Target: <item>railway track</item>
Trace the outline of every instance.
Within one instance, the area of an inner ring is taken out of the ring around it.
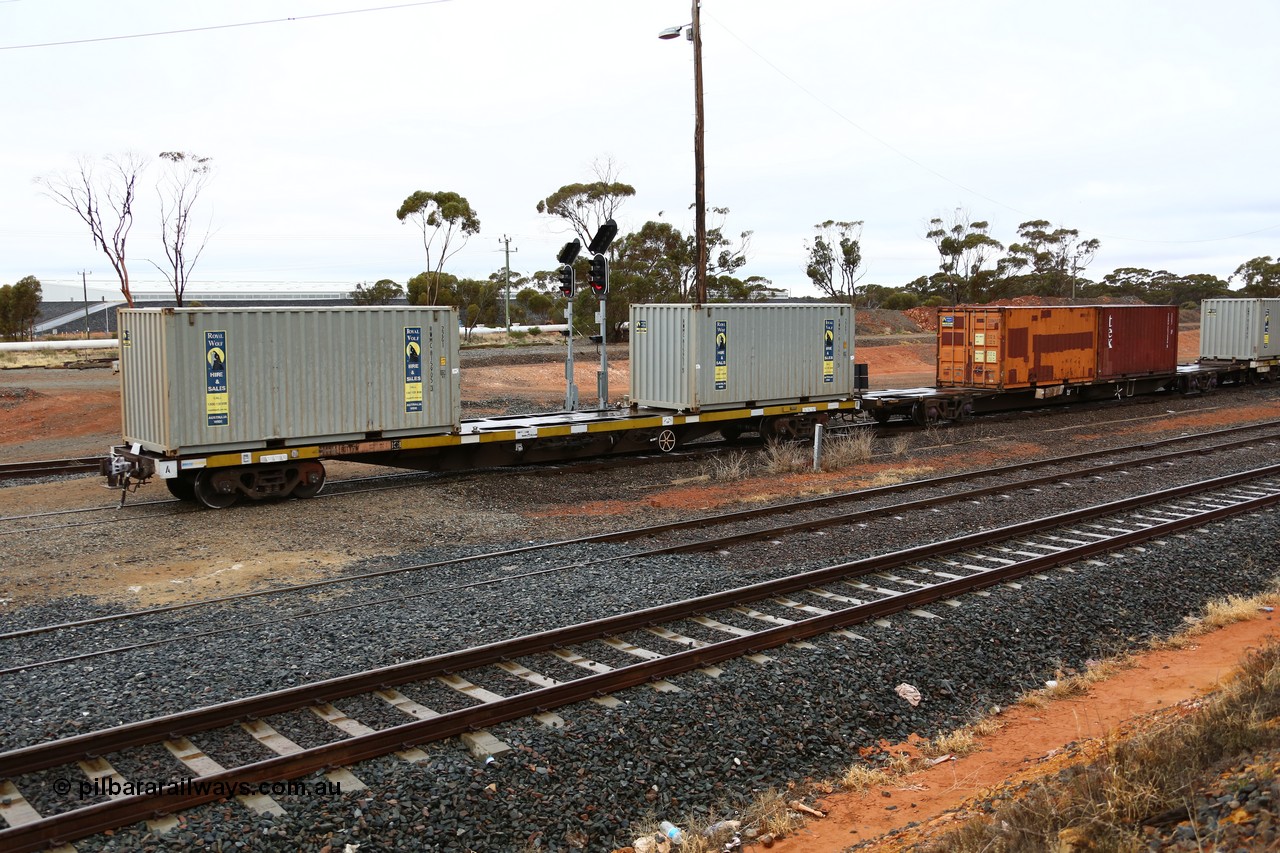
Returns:
[[[431,483],[450,482],[497,474],[556,476],[560,474],[607,470],[617,468],[687,461],[692,458],[723,452],[728,447],[758,446],[759,442],[741,441],[734,443],[712,441],[691,444],[671,453],[613,457],[604,459],[456,472],[397,470],[372,475],[337,478],[327,481],[324,492],[308,500],[333,499]],[[163,515],[175,515],[203,510],[190,502],[173,498],[119,504],[115,502],[97,506],[0,516],[0,523],[60,518],[65,516],[109,513],[108,517],[69,524],[60,521],[55,525],[0,530],[0,536],[35,533],[47,530],[152,520]],[[56,463],[26,462],[11,465],[44,472],[24,475],[32,478],[81,472],[66,468],[51,467],[45,470],[34,466]],[[72,462],[76,460],[59,460],[55,462]],[[138,513],[135,508],[146,508]]]
[[[647,684],[661,686],[674,676],[833,632],[853,640],[855,626],[908,610],[929,619],[928,605],[1158,539],[1280,503],[1280,465],[1273,465],[868,558],[845,562],[765,582],[498,642],[0,753],[0,779],[5,779],[3,815],[12,827],[0,831],[0,849],[30,851],[222,798],[230,791],[257,791],[259,786],[394,753],[413,761],[417,746],[463,734],[483,749],[502,748],[500,742],[484,739],[488,727],[584,701],[611,702],[615,692]],[[101,756],[159,743],[186,765],[191,781],[153,792],[126,795],[46,817],[39,816],[21,795],[23,776],[64,767],[66,778],[122,780]],[[198,747],[201,732],[235,727],[279,756],[229,769],[213,763]],[[342,731],[342,740],[306,749],[274,732],[262,719],[286,713],[314,714]],[[415,720],[379,730],[348,718],[333,702],[368,693]],[[397,688],[431,679],[468,695],[473,705],[438,714],[407,699]],[[504,696],[485,691],[463,676],[492,668],[529,683],[529,691]],[[582,670],[581,678],[558,680],[539,673],[539,661],[555,658]],[[597,660],[607,648],[636,662],[612,667]]]
[[[727,549],[741,544],[865,522],[874,518],[932,509],[949,504],[1047,487],[1067,481],[1097,478],[1110,473],[1163,464],[1209,452],[1204,447],[1176,448],[1180,444],[1203,438],[1222,440],[1211,450],[1224,451],[1280,441],[1280,434],[1270,432],[1248,437],[1233,437],[1259,428],[1250,426],[1150,443],[1011,465],[979,472],[965,472],[894,485],[837,494],[548,543],[542,543],[291,586],[2,632],[0,642],[59,632],[71,634],[57,647],[66,652],[75,644],[93,650],[46,659],[22,659],[11,650],[5,656],[13,663],[0,669],[0,676],[42,667],[81,662],[104,656],[249,630],[253,628],[327,616],[468,589],[523,580],[531,576],[581,570],[622,560],[639,560],[660,555]],[[196,636],[181,633],[143,642],[118,643],[86,629],[183,610],[288,593],[302,593],[322,587],[465,563],[480,568],[487,562],[535,552],[546,552],[552,564],[535,572],[515,575],[502,571],[463,584],[402,594],[393,599],[363,599],[354,603],[273,613],[269,621],[236,621],[228,627]],[[966,489],[866,508],[840,509],[842,505],[960,483]],[[585,559],[571,552],[578,546],[649,539],[649,546],[629,552]],[[1124,455],[1142,451],[1145,457],[1052,471],[1102,456]],[[976,483],[1045,468],[1051,472],[1010,482]]]
[[[0,481],[14,479],[27,479],[43,477],[66,476],[85,473],[98,473],[103,456],[96,456],[63,459],[28,461],[9,463],[0,463]]]

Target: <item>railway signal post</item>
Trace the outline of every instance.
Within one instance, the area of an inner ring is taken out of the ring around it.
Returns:
[[[558,277],[562,294],[566,297],[565,317],[567,326],[566,333],[566,364],[565,368],[566,384],[565,411],[577,411],[578,401],[578,392],[574,377],[573,354],[573,323],[572,314],[575,285],[573,263],[581,248],[581,241],[576,239],[565,244],[557,256],[558,263],[562,264]]]
[[[597,386],[600,410],[608,408],[607,324],[608,261],[604,254],[618,232],[618,226],[611,217],[599,229],[587,248],[592,256],[590,267],[589,282],[591,289],[599,298],[599,309],[596,317],[600,327],[600,343],[601,365],[597,378]]]

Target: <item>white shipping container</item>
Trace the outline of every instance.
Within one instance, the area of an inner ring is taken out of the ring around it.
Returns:
[[[1201,304],[1200,358],[1207,360],[1261,361],[1280,358],[1280,343],[1275,325],[1280,322],[1280,299],[1241,298],[1233,299],[1206,299]]]
[[[153,308],[120,310],[121,382],[124,442],[167,455],[210,453],[448,432],[457,429],[460,419],[458,315],[451,307],[355,307]]]
[[[835,304],[653,304],[630,306],[631,403],[640,406],[693,412],[742,406],[847,399],[854,390],[853,342],[853,307]]]

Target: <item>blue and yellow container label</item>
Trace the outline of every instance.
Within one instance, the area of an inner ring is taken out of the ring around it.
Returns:
[[[727,386],[727,321],[716,321],[714,376],[715,390],[725,390]]]
[[[404,352],[405,365],[404,374],[405,413],[417,413],[423,411],[422,370],[422,327],[405,327]]]
[[[823,351],[823,383],[834,383],[834,333],[835,323],[834,319],[825,319],[824,324]]]
[[[206,410],[207,426],[212,427],[228,426],[229,422],[229,401],[226,340],[227,335],[225,330],[205,332],[206,350],[205,356],[206,368]]]

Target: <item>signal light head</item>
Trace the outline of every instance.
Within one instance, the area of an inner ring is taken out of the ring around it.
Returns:
[[[608,265],[607,258],[601,254],[595,254],[592,258],[590,267],[589,282],[592,290],[597,296],[603,298],[608,292]]]
[[[558,279],[562,293],[565,297],[572,297],[574,290],[574,270],[571,264],[567,263],[560,268],[558,275]]]

